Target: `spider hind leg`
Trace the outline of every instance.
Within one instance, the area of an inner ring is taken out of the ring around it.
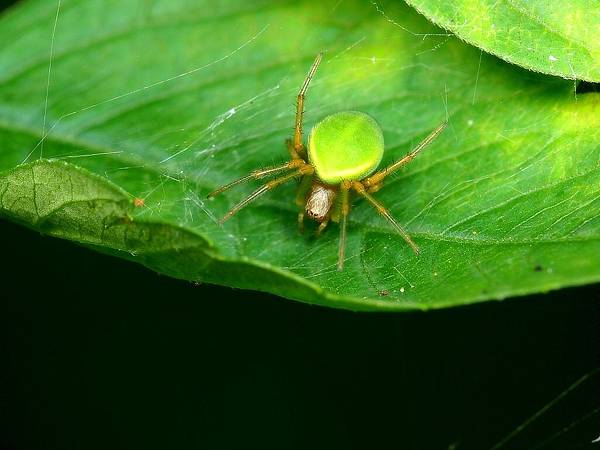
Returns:
[[[386,208],[369,193],[361,182],[356,181],[352,183],[352,189],[364,198],[376,209],[378,213],[386,219],[410,246],[416,255],[419,255],[420,251],[418,247],[407,232],[403,228],[391,215]]]
[[[221,186],[207,195],[207,198],[212,198],[239,184],[246,182],[246,181],[257,180],[286,170],[297,169],[305,165],[304,161],[299,159],[292,159],[284,164],[277,166],[270,167],[262,169],[256,169],[249,174],[224,185]]]

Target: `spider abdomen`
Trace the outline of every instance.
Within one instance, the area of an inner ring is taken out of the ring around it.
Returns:
[[[344,180],[350,181],[359,180],[371,174],[378,166],[382,158],[384,149],[384,142],[382,130],[376,121],[367,114],[355,111],[346,111],[329,115],[315,125],[311,131],[308,144],[309,161],[313,166],[319,179],[328,184],[337,184]]]

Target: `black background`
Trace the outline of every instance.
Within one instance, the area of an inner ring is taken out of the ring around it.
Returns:
[[[99,254],[70,243],[46,237],[0,219],[0,238],[2,254],[0,320],[0,449],[113,449],[117,448],[296,449],[330,448],[459,449],[489,449],[586,373],[597,367],[600,342],[600,285],[440,311],[398,314],[361,314],[306,305],[265,294],[188,283],[160,276],[135,264]],[[600,405],[598,375],[593,374],[500,449],[600,449],[590,441],[600,435],[600,413],[585,415]]]
[[[353,313],[302,304],[265,294],[188,283],[163,277],[133,263],[95,253],[71,243],[47,237],[1,220],[3,262],[0,313],[0,405],[0,449],[202,448],[211,449],[366,448],[431,449],[488,449],[598,363],[600,286],[567,289],[547,294],[424,313],[382,314]],[[587,380],[501,449],[530,449],[599,405],[597,376]],[[541,448],[548,449],[595,448],[589,442],[600,433],[598,413]]]

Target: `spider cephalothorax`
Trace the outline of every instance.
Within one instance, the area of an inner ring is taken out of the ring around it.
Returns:
[[[313,182],[308,193],[304,207],[305,212],[314,220],[321,223],[326,220],[334,203],[336,197],[337,191],[335,187],[317,182]],[[303,206],[301,203],[299,206]]]
[[[278,173],[288,171],[285,175],[270,180],[232,208],[223,218],[222,223],[263,193],[293,179],[301,178],[295,202],[301,207],[298,217],[299,226],[302,230],[305,214],[320,223],[316,232],[320,234],[331,220],[340,223],[340,238],[338,258],[338,269],[343,270],[345,252],[347,219],[350,209],[350,193],[353,192],[366,199],[381,215],[385,217],[417,254],[418,248],[411,238],[382,205],[371,194],[380,189],[385,178],[411,160],[440,134],[447,125],[444,121],[404,157],[384,169],[376,171],[384,152],[383,134],[380,127],[372,117],[364,113],[355,111],[344,111],[327,116],[313,127],[309,136],[308,150],[303,143],[302,130],[305,94],[322,57],[320,53],[315,60],[298,94],[294,136],[286,141],[291,158],[287,163],[279,166],[256,170],[248,175],[223,186],[212,192],[209,197],[216,195],[239,183],[253,179],[259,179]]]

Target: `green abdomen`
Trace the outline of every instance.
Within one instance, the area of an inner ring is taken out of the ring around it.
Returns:
[[[310,133],[308,147],[309,162],[314,166],[317,176],[327,184],[337,184],[344,180],[352,181],[361,179],[372,173],[378,166],[383,155],[384,147],[383,134],[377,122],[370,116],[362,112],[346,111],[328,116],[314,126]]]

